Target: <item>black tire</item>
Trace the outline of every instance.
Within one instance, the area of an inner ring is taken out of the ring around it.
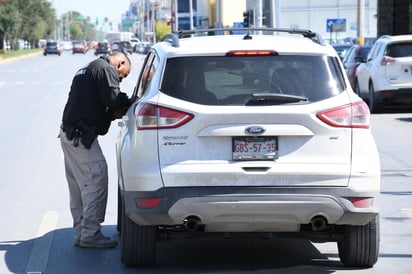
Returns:
[[[135,223],[125,214],[125,210],[123,210],[122,218],[121,235],[121,241],[122,245],[121,250],[121,260],[124,265],[132,267],[139,266],[149,266],[153,264],[155,260],[156,253],[156,249],[157,233],[156,226],[141,226]]]
[[[121,226],[122,220],[123,211],[122,206],[122,197],[120,187],[118,187],[118,195],[117,200],[118,198],[117,205],[117,223],[116,228],[119,233],[121,233],[121,229],[122,225]]]
[[[341,262],[347,267],[372,267],[377,262],[379,255],[380,230],[379,227],[379,215],[376,218],[366,225],[362,226],[350,226],[348,225],[343,227],[342,238],[338,242],[338,249]]]
[[[372,114],[373,113],[378,113],[380,112],[382,107],[381,104],[377,103],[376,100],[375,91],[372,81],[369,85],[369,98],[368,102],[369,104],[369,108]]]
[[[357,95],[362,98],[360,90],[359,84],[356,78],[355,81],[355,90],[354,90]]]

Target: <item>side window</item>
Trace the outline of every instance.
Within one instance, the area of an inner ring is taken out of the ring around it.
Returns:
[[[373,47],[368,55],[367,61],[369,62],[370,61],[374,59],[375,59],[379,52],[382,46],[382,43],[376,43]]]
[[[152,82],[153,77],[158,66],[159,61],[154,52],[149,52],[144,62],[140,72],[139,79],[133,93],[133,97],[131,97],[135,100],[143,96],[149,88]]]

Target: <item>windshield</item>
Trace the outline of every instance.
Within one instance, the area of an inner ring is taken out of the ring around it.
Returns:
[[[161,87],[161,91],[173,97],[200,104],[213,105],[250,105],[257,101],[261,106],[263,101],[267,101],[266,105],[316,102],[337,95],[345,89],[345,83],[338,62],[337,58],[321,56],[282,55],[276,56],[251,56],[189,57],[171,58],[167,62]],[[258,94],[259,100],[256,100]]]

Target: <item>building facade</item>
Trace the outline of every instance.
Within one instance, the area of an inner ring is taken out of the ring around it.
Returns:
[[[340,39],[348,37],[357,37],[358,29],[358,0],[301,0],[297,1],[281,0],[132,0],[140,28],[141,33],[144,28],[148,29],[154,20],[170,20],[173,30],[182,29],[228,27],[238,26],[244,19],[242,14],[246,11],[253,11],[252,26],[310,29],[320,34],[326,39]],[[363,37],[377,37],[377,0],[362,0],[364,4],[363,13]]]

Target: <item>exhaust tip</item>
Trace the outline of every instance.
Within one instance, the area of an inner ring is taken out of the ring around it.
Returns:
[[[326,228],[327,224],[328,223],[326,218],[323,216],[319,215],[314,217],[313,217],[310,222],[313,231],[318,232],[324,230]]]
[[[190,216],[186,218],[183,223],[184,223],[185,228],[190,232],[198,231],[201,224],[200,218],[199,218],[196,216]]]

